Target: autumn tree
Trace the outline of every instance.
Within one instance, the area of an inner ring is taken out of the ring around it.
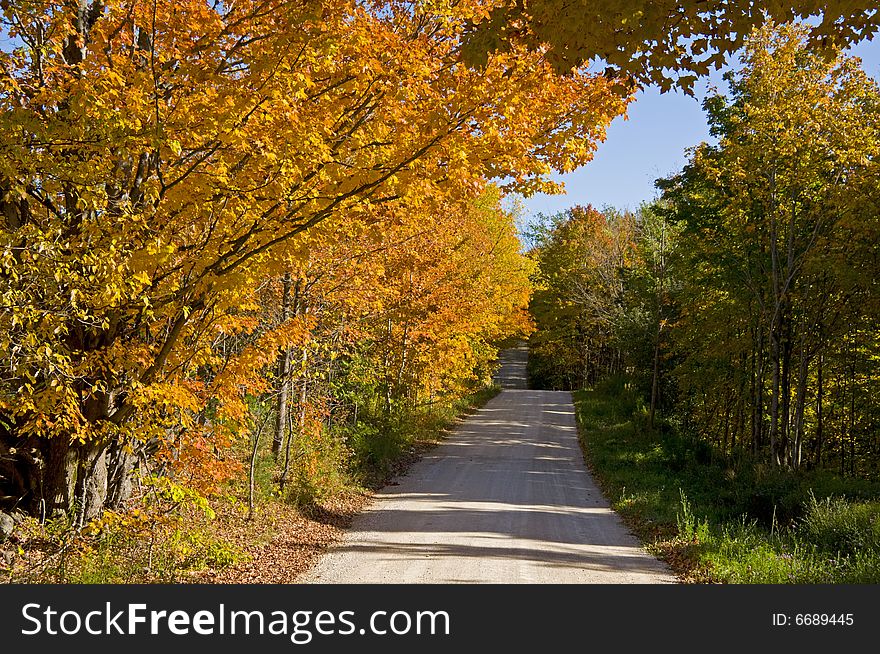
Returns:
[[[212,466],[248,418],[244,395],[266,388],[265,366],[276,365],[283,349],[301,346],[310,326],[292,312],[271,328],[258,328],[256,288],[305,262],[312,243],[369,227],[380,205],[477,192],[489,178],[526,193],[554,188],[545,175],[553,169],[567,171],[589,159],[608,122],[627,105],[615,81],[585,72],[559,78],[540,54],[519,48],[491,57],[479,72],[461,64],[458,57],[465,26],[486,13],[486,5],[476,1],[438,7],[402,2],[151,2],[60,3],[41,1],[3,4],[2,20],[11,39],[0,54],[2,245],[2,349],[6,354],[0,399],[5,496],[44,516],[80,506],[80,521],[126,501],[133,465],[166,469],[192,461],[191,469],[215,471],[202,480],[209,488],[224,475]]]
[[[724,449],[744,438],[755,454],[766,452],[772,463],[796,468],[803,464],[808,443],[816,464],[827,434],[827,402],[830,361],[842,355],[850,368],[844,392],[854,403],[877,378],[861,367],[876,343],[876,320],[863,309],[873,305],[874,292],[852,263],[864,260],[858,252],[876,222],[866,204],[877,182],[878,88],[853,58],[840,55],[830,61],[808,52],[806,27],[765,27],[750,38],[745,51],[742,69],[731,77],[732,98],[711,97],[706,105],[718,146],[700,146],[683,173],[663,183],[664,195],[684,229],[681,272],[686,278],[678,343],[685,358],[679,376],[691,401],[687,410],[703,432],[718,434]],[[856,429],[854,411],[836,410],[844,434]]]
[[[487,383],[497,341],[528,332],[529,261],[521,254],[511,215],[500,208],[500,191],[492,185],[473,198],[467,193],[457,201],[426,197],[417,203],[400,202],[378,206],[371,227],[350,236],[339,234],[333,239],[312,238],[306,256],[288,273],[294,290],[290,307],[308,317],[309,337],[299,346],[290,348],[285,375],[276,366],[263,372],[273,381],[258,397],[275,404],[275,425],[283,425],[276,447],[279,486],[300,501],[311,500],[332,486],[333,479],[353,468],[385,465],[384,457],[406,440],[400,426],[417,422],[426,411],[445,406]],[[284,281],[281,277],[260,293],[262,323],[267,327],[276,323],[283,312]]]
[[[536,242],[530,253],[537,265],[536,290],[532,304],[538,330],[530,342],[530,373],[536,383],[556,388],[582,388],[623,369],[622,353],[614,338],[622,316],[623,282],[622,272],[633,262],[635,223],[631,213],[620,214],[609,209],[603,212],[588,206],[574,208],[549,220],[544,226],[539,225],[534,235]]]

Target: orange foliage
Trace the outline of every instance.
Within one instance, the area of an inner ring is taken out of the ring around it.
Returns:
[[[0,407],[10,442],[26,438],[44,460],[73,455],[85,470],[93,457],[118,448],[137,448],[166,432],[191,434],[192,451],[219,452],[244,425],[246,395],[268,390],[266,368],[285,347],[300,347],[318,324],[300,316],[283,325],[261,314],[260,293],[284,272],[308,280],[310,270],[320,274],[319,285],[352,316],[383,315],[392,321],[386,344],[431,388],[451,387],[467,376],[486,340],[510,331],[510,322],[527,293],[516,270],[512,233],[491,209],[468,217],[490,180],[524,193],[555,190],[548,173],[568,170],[589,160],[611,119],[626,109],[620,83],[584,71],[560,78],[538,53],[515,49],[491,58],[483,70],[470,69],[458,60],[464,27],[493,5],[479,0],[455,3],[253,0],[211,6],[200,0],[107,0],[76,21],[69,3],[29,0],[1,8],[16,47],[0,52],[0,216],[0,271],[7,281],[0,294],[0,351],[9,352],[0,381]],[[19,460],[32,502],[47,488],[61,510],[73,502],[68,482]],[[493,238],[505,243],[506,253],[493,252]]]

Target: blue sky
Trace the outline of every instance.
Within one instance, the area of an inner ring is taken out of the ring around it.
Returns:
[[[554,178],[565,182],[567,194],[551,196],[541,194],[522,200],[526,222],[537,213],[553,214],[575,205],[591,204],[599,208],[608,205],[621,209],[634,209],[642,202],[651,200],[655,195],[654,180],[678,171],[686,162],[685,149],[709,139],[708,128],[701,104],[711,84],[726,92],[720,72],[696,85],[695,98],[672,92],[662,94],[655,88],[649,88],[639,93],[635,102],[630,105],[627,120],[616,118],[609,128],[606,141],[600,145],[593,161],[572,173]],[[862,58],[865,71],[876,79],[880,79],[880,36],[871,41],[865,41],[852,48],[851,52]]]

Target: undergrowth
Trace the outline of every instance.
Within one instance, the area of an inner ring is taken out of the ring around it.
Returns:
[[[127,512],[106,512],[102,518],[77,529],[68,516],[59,516],[42,522],[21,516],[11,539],[0,545],[0,582],[31,583],[177,583],[200,579],[198,574],[208,569],[219,570],[248,559],[247,546],[267,542],[273,537],[277,513],[288,510],[319,514],[326,502],[346,494],[355,494],[378,488],[417,459],[422,450],[436,443],[460,415],[489,401],[500,389],[490,385],[456,401],[415,407],[397,407],[390,413],[362,414],[356,423],[338,425],[307,438],[294,438],[291,442],[288,473],[283,491],[279,483],[284,459],[272,455],[270,438],[261,438],[254,467],[254,520],[247,520],[248,478],[238,477],[208,504],[204,499],[192,494],[163,497],[157,502],[155,493],[144,493]],[[233,452],[248,467],[254,441],[242,437]]]
[[[749,461],[731,461],[712,450],[708,444],[683,434],[672,424],[662,423],[649,430],[644,405],[624,379],[613,379],[592,390],[574,393],[585,456],[612,505],[653,551],[666,559],[685,581],[743,583],[880,583],[880,483],[840,477],[828,471],[792,472]]]

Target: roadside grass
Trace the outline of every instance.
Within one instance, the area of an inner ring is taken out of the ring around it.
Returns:
[[[670,423],[656,424],[654,430],[649,429],[643,404],[624,379],[618,377],[590,390],[574,392],[582,446],[586,460],[611,504],[651,551],[665,560],[685,582],[708,583],[879,583],[880,575],[880,483],[845,478],[823,471],[791,473],[748,461],[732,461],[721,456],[706,443],[687,436]]]
[[[284,559],[284,581],[288,581],[326,546],[365,504],[371,491],[378,489],[392,477],[405,471],[423,452],[439,443],[450,428],[463,416],[484,405],[501,390],[491,385],[453,402],[437,403],[407,410],[401,408],[388,417],[365,418],[356,425],[324,430],[318,438],[295,443],[287,487],[280,493],[278,482],[281,467],[272,454],[270,439],[262,439],[255,465],[254,519],[247,520],[248,479],[239,476],[208,504],[188,501],[122,513],[107,512],[100,520],[74,530],[69,518],[63,516],[42,523],[26,517],[16,527],[14,541],[5,543],[2,549],[15,555],[11,565],[0,559],[0,583],[171,583],[211,581],[217,574],[236,565],[252,563],[254,553],[280,537],[287,540],[284,556],[300,556],[299,560]],[[244,437],[231,452],[247,466],[252,446]]]

